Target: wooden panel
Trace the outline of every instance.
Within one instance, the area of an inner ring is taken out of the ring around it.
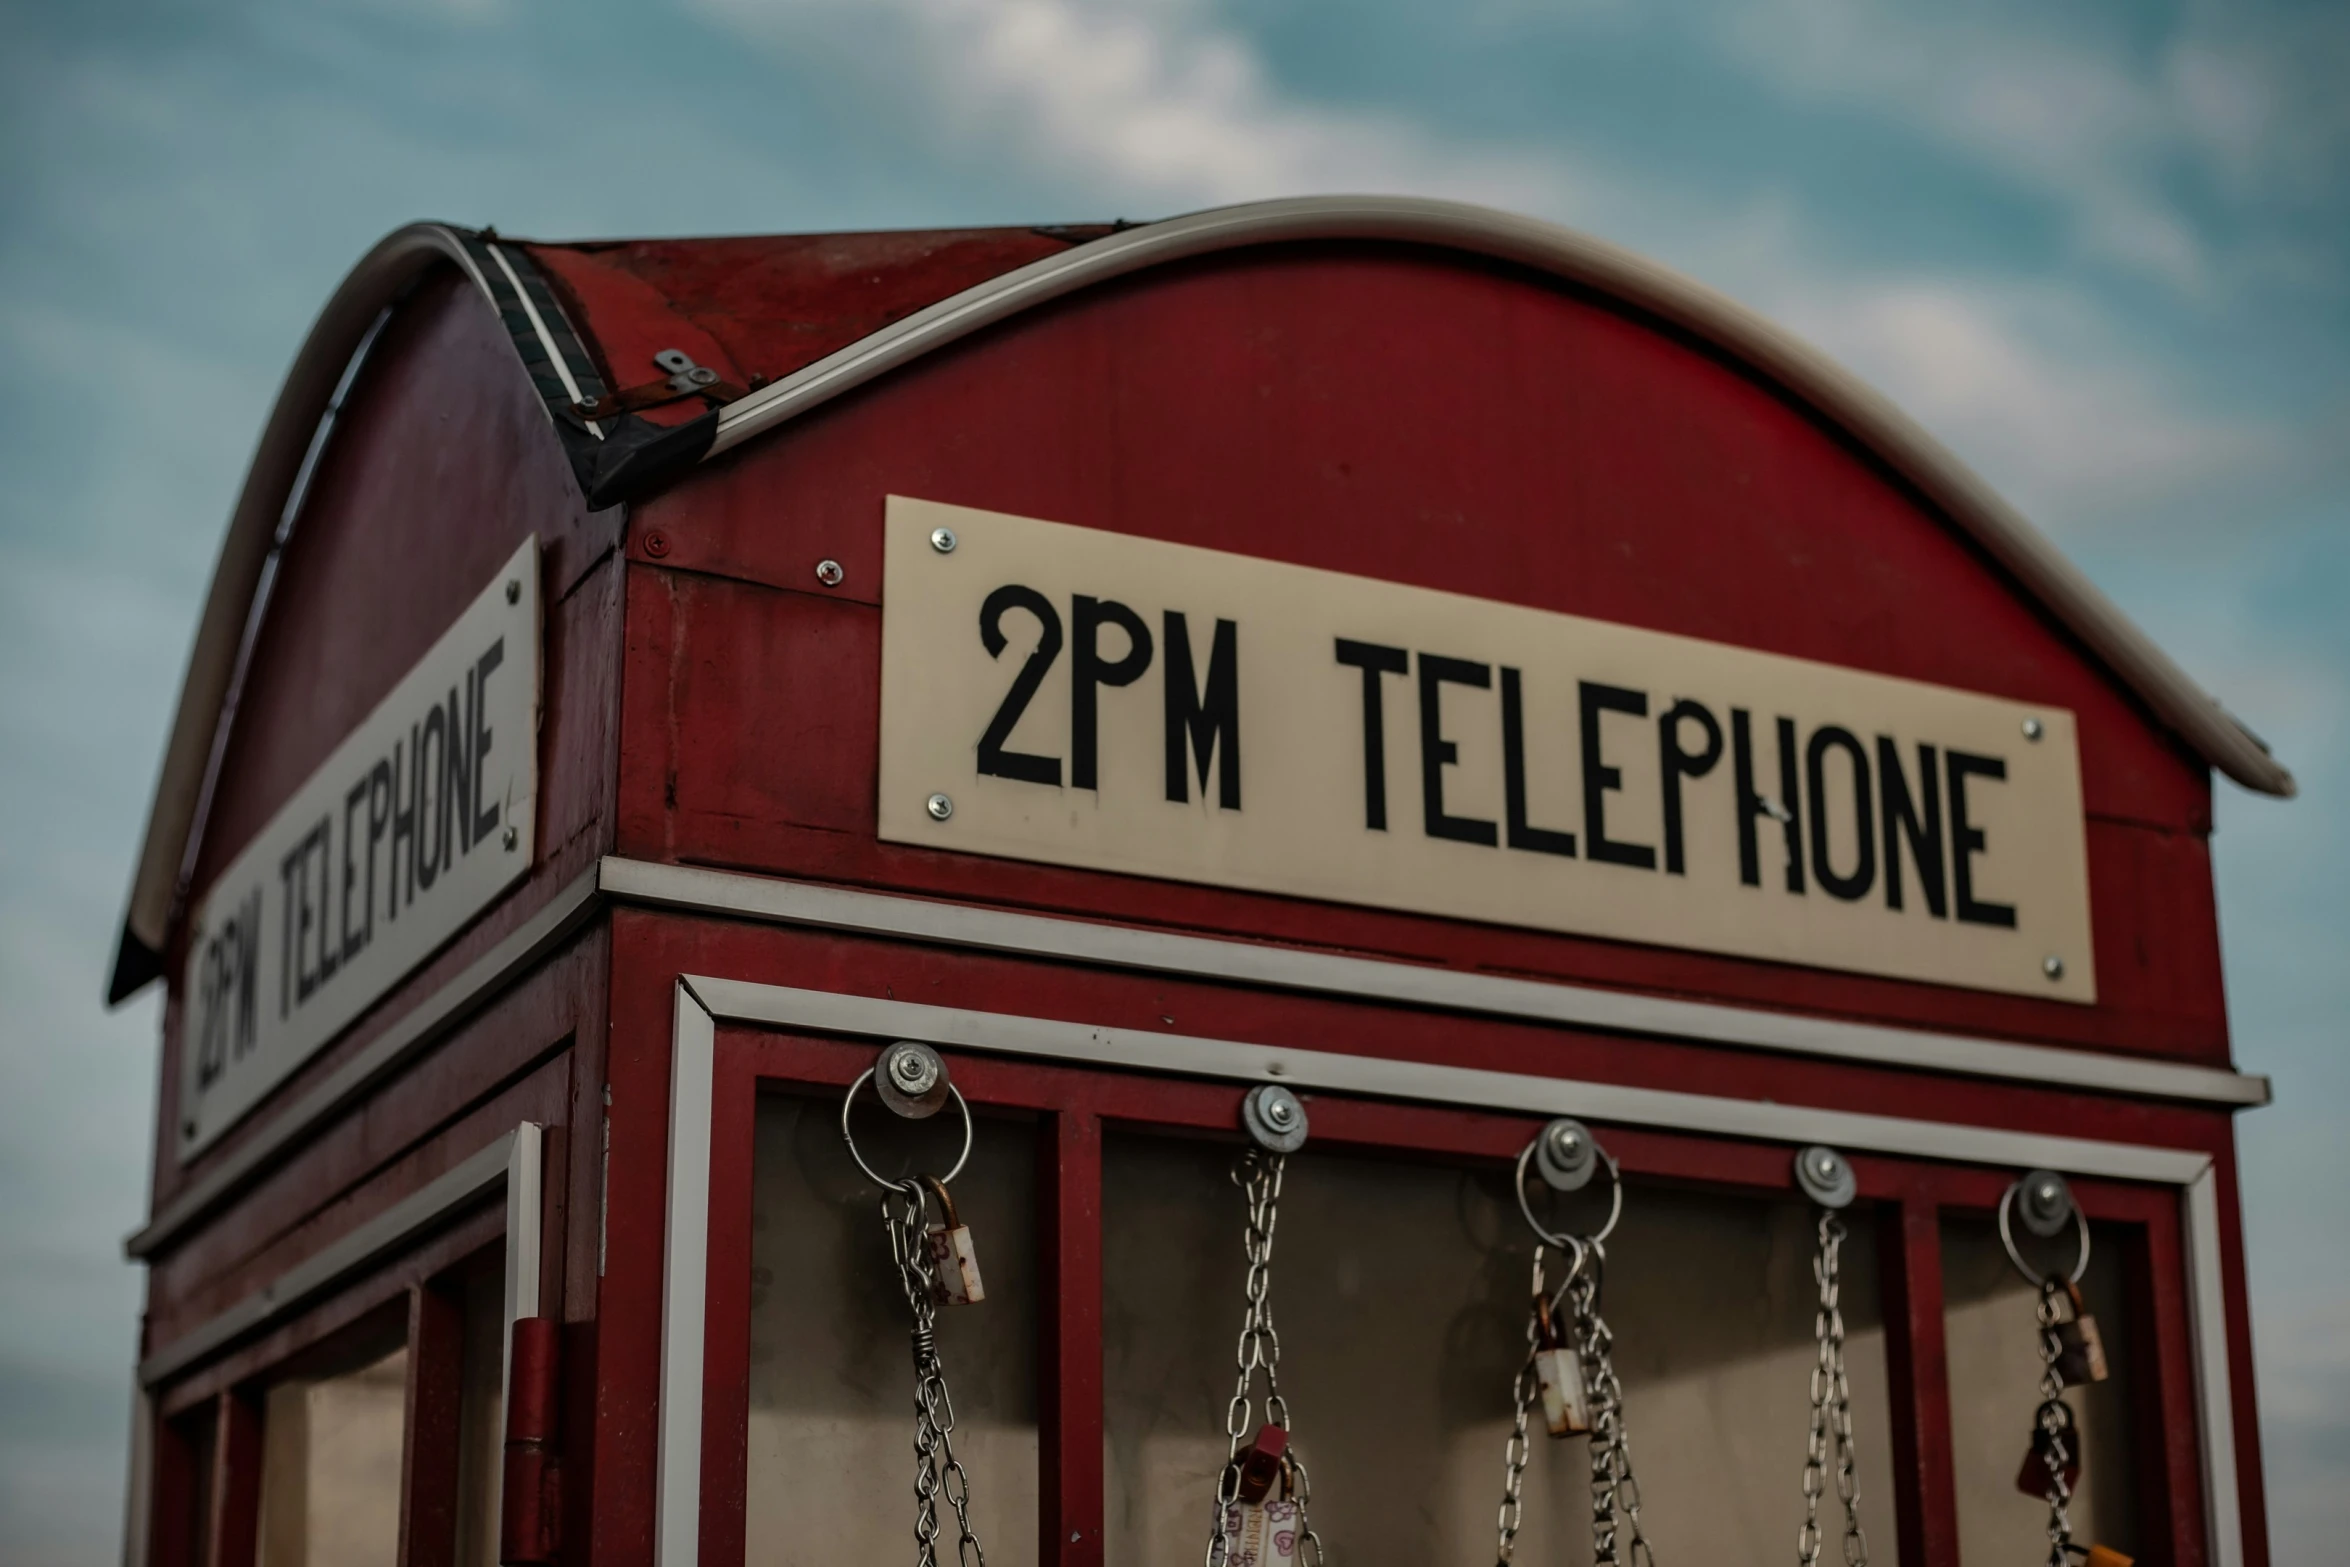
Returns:
[[[1102,1567],[1104,1534],[1101,1122],[1082,1110],[1063,1110],[1041,1118],[1038,1133],[1039,1382],[1039,1540],[1047,1567]]]
[[[1892,1402],[1898,1560],[1910,1567],[1958,1567],[1958,1526],[1944,1320],[1939,1209],[1930,1198],[1912,1196],[1882,1209],[1878,1252],[1885,1324],[1888,1386]]]
[[[658,533],[667,587],[631,584],[622,845],[627,852],[1193,926],[2129,1051],[2221,1060],[2227,1047],[2203,835],[2209,812],[2206,774],[1964,540],[1809,416],[1718,359],[1586,299],[1503,270],[1360,245],[1344,252],[1307,247],[1188,266],[1084,295],[925,360],[719,462],[639,509],[631,557]],[[2082,724],[2103,1006],[2075,1009],[1753,964],[879,847],[872,843],[881,499],[893,492],[1223,548],[1666,630],[2072,708]],[[840,560],[847,578],[827,591],[811,575],[818,558]]]
[[[418,1283],[408,1290],[407,1377],[405,1388],[398,1557],[399,1567],[455,1567],[457,1553],[460,1411],[463,1364],[463,1306],[461,1298],[434,1283]]]

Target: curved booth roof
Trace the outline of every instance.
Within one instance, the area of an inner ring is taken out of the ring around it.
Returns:
[[[290,533],[346,395],[384,323],[427,271],[454,265],[500,316],[590,507],[648,498],[700,465],[937,350],[1036,308],[1141,272],[1253,247],[1358,241],[1446,250],[1552,277],[1662,324],[1780,390],[1894,474],[1994,562],[2164,727],[2204,762],[2255,792],[2292,795],[2292,775],[2023,518],[1926,432],[1848,372],[1749,310],[1660,266],[1568,229],[1473,206],[1399,198],[1328,197],[1245,204],[1144,225],[543,245],[428,223],[397,230],[369,253],[336,291],[294,359],[234,511],[191,655],[134,878],[109,998],[120,1001],[157,975],[233,717],[243,668],[267,603],[272,563]],[[611,386],[600,366],[657,362],[667,379]]]

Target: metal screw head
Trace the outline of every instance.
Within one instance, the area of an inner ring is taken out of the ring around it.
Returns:
[[[1302,1104],[1288,1088],[1275,1084],[1263,1084],[1251,1090],[1242,1103],[1242,1123],[1244,1131],[1258,1146],[1271,1152],[1287,1154],[1303,1146],[1308,1136],[1308,1120]]]
[[[2022,721],[2021,732],[2028,741],[2036,742],[2042,739],[2045,731],[2041,720],[2035,717],[2029,717]]]
[[[935,821],[944,822],[952,817],[954,810],[954,805],[950,797],[944,793],[933,793],[927,799],[925,808],[930,817]]]
[[[885,1048],[876,1066],[874,1074],[876,1093],[892,1112],[909,1119],[925,1119],[937,1113],[949,1100],[948,1075],[943,1061],[934,1049],[917,1041],[900,1040]]]
[[[517,604],[521,595],[521,582],[517,579],[511,579],[506,583],[505,594],[508,604]]]
[[[510,852],[516,849],[519,844],[519,828],[510,824],[504,828],[502,835],[502,845],[504,849]]]
[[[2023,1178],[2019,1205],[2024,1226],[2032,1233],[2042,1237],[2053,1236],[2062,1230],[2071,1219],[2074,1203],[2069,1187],[2061,1175],[2047,1170],[2034,1170]]]
[[[1589,1183],[1598,1168],[1598,1151],[1595,1139],[1579,1121],[1562,1117],[1550,1122],[1537,1140],[1535,1162],[1540,1178],[1554,1190],[1564,1192],[1577,1190]]]
[[[1795,1158],[1795,1174],[1799,1188],[1817,1204],[1827,1209],[1841,1209],[1850,1205],[1857,1193],[1857,1179],[1849,1164],[1837,1150],[1816,1144],[1801,1150]]]
[[[714,384],[719,378],[715,370],[707,367],[696,366],[683,373],[689,382],[696,386],[708,386]]]
[[[845,570],[837,560],[827,558],[819,562],[815,568],[815,576],[820,583],[827,587],[838,586],[845,578]]]
[[[644,541],[644,547],[648,556],[655,558],[666,557],[670,550],[670,543],[665,534],[655,531],[647,534]]]
[[[2060,980],[2065,974],[2065,964],[2060,955],[2051,954],[2044,957],[2041,967],[2045,976],[2051,980]]]
[[[954,552],[959,542],[956,533],[950,527],[940,526],[931,531],[930,538],[931,545],[937,553],[946,554]]]

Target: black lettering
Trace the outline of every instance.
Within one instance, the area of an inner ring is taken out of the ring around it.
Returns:
[[[317,965],[318,983],[322,986],[338,972],[340,965],[331,918],[335,900],[333,896],[332,816],[331,808],[329,814],[320,819],[309,836],[314,845],[314,856],[317,862]]]
[[[997,658],[1009,643],[999,626],[1004,613],[1013,608],[1025,609],[1039,622],[1040,636],[978,743],[978,773],[1060,788],[1061,759],[1003,748],[1063,647],[1062,621],[1050,601],[1034,589],[1011,583],[994,590],[982,605],[979,618],[982,643],[991,658]]]
[[[405,748],[408,765],[403,767],[403,742],[396,741],[391,761],[392,797],[390,877],[386,903],[388,916],[396,920],[403,906],[413,901],[415,845],[418,834],[418,789],[414,762],[418,748],[417,726],[413,723]],[[401,786],[404,781],[408,786],[403,804]]]
[[[1755,784],[1750,714],[1744,708],[1732,708],[1731,727],[1741,885],[1760,887],[1757,821],[1768,813]]]
[[[475,692],[469,670],[464,689],[461,710],[458,687],[452,686],[447,702],[447,756],[441,813],[449,822],[443,830],[444,849],[442,865],[445,870],[459,853],[470,851],[473,838],[473,802],[475,795],[473,743]]]
[[[415,757],[417,780],[417,806],[415,880],[418,890],[429,890],[438,877],[447,848],[448,820],[448,794],[446,773],[447,719],[443,709],[437,703],[427,709]],[[432,789],[432,809],[426,810],[425,789]]]
[[[292,997],[291,988],[295,966],[295,955],[293,947],[295,902],[293,881],[300,853],[299,847],[281,859],[281,956],[280,975],[281,983],[280,1012],[281,1020],[289,1015]]]
[[[1521,671],[1506,666],[1501,669],[1501,697],[1505,784],[1506,842],[1510,848],[1575,858],[1578,841],[1573,833],[1529,825],[1527,797]]]
[[[1211,752],[1217,763],[1219,809],[1238,811],[1242,807],[1237,684],[1237,625],[1229,619],[1216,620],[1204,693],[1196,682],[1186,616],[1169,610],[1164,615],[1164,726],[1166,799],[1180,804],[1189,801],[1190,767],[1186,765],[1187,753],[1196,760],[1200,788],[1206,792]]]
[[[240,1059],[257,1046],[258,1014],[257,1009],[259,929],[262,911],[262,888],[256,884],[242,906],[237,923],[237,950],[235,958],[236,1016],[235,1055]]]
[[[1810,802],[1813,870],[1822,889],[1842,901],[1858,901],[1875,886],[1876,846],[1873,793],[1867,751],[1850,730],[1827,724],[1814,731],[1806,747],[1806,779]],[[1828,814],[1829,802],[1825,776],[1826,753],[1832,749],[1844,752],[1851,767],[1857,846],[1855,867],[1848,873],[1839,873],[1832,865]]]
[[[354,892],[360,884],[359,868],[355,858],[358,836],[353,827],[354,816],[368,795],[369,783],[365,775],[347,792],[342,817],[342,851],[339,893],[336,899],[340,930],[340,960],[347,963],[352,960],[365,945],[365,927],[353,921],[350,904]]]
[[[1780,717],[1775,721],[1781,788],[1778,810],[1770,812],[1780,821],[1784,830],[1787,854],[1785,880],[1786,890],[1797,895],[1805,892],[1801,821],[1803,808],[1800,781],[1796,723],[1790,718]]]
[[[366,883],[367,920],[364,942],[372,941],[377,906],[375,892],[379,847],[389,827],[396,761],[378,757],[368,776],[368,843],[365,869]]]
[[[1690,699],[1679,699],[1659,719],[1660,768],[1663,809],[1665,868],[1668,874],[1685,875],[1685,847],[1682,780],[1707,776],[1719,762],[1723,751],[1723,735],[1718,722],[1706,707]],[[1680,728],[1684,720],[1697,724],[1704,738],[1704,750],[1696,752],[1685,751],[1680,742]],[[1746,835],[1751,837],[1751,818],[1747,819]]]
[[[1605,764],[1602,754],[1602,714],[1611,711],[1646,718],[1650,705],[1644,692],[1583,680],[1579,684],[1580,729],[1586,854],[1594,861],[1654,870],[1657,864],[1655,848],[1611,839],[1606,834],[1604,794],[1621,790],[1621,769]]]
[[[316,917],[313,904],[309,863],[313,846],[313,833],[306,833],[288,857],[295,873],[294,884],[297,904],[295,954],[296,959],[295,990],[297,1004],[306,1003],[319,984],[319,977],[312,963],[314,948],[312,933]]]
[[[1497,824],[1487,820],[1450,816],[1444,811],[1443,768],[1457,763],[1458,745],[1442,737],[1441,688],[1444,684],[1459,684],[1483,689],[1491,687],[1491,671],[1488,665],[1421,652],[1418,656],[1418,683],[1424,818],[1424,831],[1428,837],[1488,846],[1498,844]]]
[[[1147,670],[1153,655],[1152,636],[1140,617],[1122,603],[1077,594],[1072,604],[1071,787],[1098,790],[1098,691],[1101,686],[1119,688],[1132,684]],[[1104,624],[1117,627],[1128,639],[1128,648],[1116,662],[1105,661],[1099,654],[1099,631]]]
[[[1387,831],[1386,782],[1384,763],[1384,710],[1382,676],[1407,674],[1410,657],[1405,649],[1338,638],[1335,642],[1336,662],[1360,669],[1362,677],[1362,725],[1364,756],[1365,815],[1367,830]]]
[[[488,838],[498,827],[501,803],[494,799],[485,806],[480,795],[488,780],[487,757],[492,748],[493,732],[488,722],[489,706],[487,687],[491,674],[501,667],[503,656],[503,636],[492,643],[477,662],[474,679],[475,701],[473,753],[472,836],[478,842]]]
[[[1885,897],[1888,908],[1900,911],[1904,906],[1901,843],[1906,840],[1929,913],[1934,918],[1947,918],[1939,763],[1935,746],[1921,743],[1917,746],[1920,790],[1913,797],[1900,758],[1899,747],[1891,737],[1879,735],[1876,741],[1883,839]]]
[[[1986,834],[1970,821],[1965,781],[1972,776],[2004,782],[2007,770],[2003,759],[1980,756],[1951,749],[1945,752],[1952,848],[1951,857],[1952,887],[1958,921],[2012,929],[2018,923],[2014,905],[1977,900],[1974,895],[1972,857],[1987,850]]]

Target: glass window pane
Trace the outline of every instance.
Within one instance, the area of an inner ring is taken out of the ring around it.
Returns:
[[[408,1353],[404,1347],[345,1371],[288,1379],[269,1388],[264,1409],[260,1567],[392,1567],[397,1553]]]
[[[1962,1560],[1985,1563],[2045,1558],[2047,1505],[2016,1490],[2016,1476],[2030,1444],[2042,1365],[2035,1315],[2036,1290],[2013,1269],[1990,1219],[1946,1218],[1941,1226],[1948,1360]],[[2099,1325],[2113,1375],[2107,1381],[2069,1392],[2081,1433],[2085,1466],[2070,1514],[2079,1543],[2099,1542],[2126,1553],[2137,1551],[2127,1370],[2131,1362],[2121,1281],[2121,1229],[2098,1225],[2083,1294]]]
[[[761,1099],[756,1130],[746,1529],[749,1560],[784,1564],[871,1561],[906,1555],[914,1528],[913,1389],[908,1313],[880,1218],[879,1191],[851,1162],[839,1136],[837,1100],[776,1095]],[[952,1187],[961,1218],[972,1230],[987,1296],[981,1304],[939,1310],[938,1339],[955,1415],[955,1449],[969,1476],[973,1524],[991,1561],[1035,1559],[1037,1496],[1033,1126],[982,1117],[968,1166]],[[960,1128],[952,1112],[920,1125],[899,1121],[861,1096],[857,1124],[860,1148],[883,1174],[944,1167]],[[940,1555],[951,1560],[956,1525],[942,1498]]]
[[[1511,1200],[1507,1171],[1308,1153],[1291,1158],[1276,1236],[1272,1296],[1298,1448],[1312,1469],[1312,1521],[1335,1559],[1364,1566],[1490,1559],[1514,1376],[1523,1356],[1531,1239]],[[1615,1240],[1601,1308],[1614,1331],[1648,1538],[1668,1558],[1777,1565],[1792,1554],[1798,1527],[1814,1342],[1813,1226],[1804,1204],[1736,1199],[1634,1184]],[[1230,1182],[1231,1146],[1138,1135],[1110,1137],[1104,1146],[1107,1554],[1120,1567],[1193,1567],[1204,1549],[1241,1307],[1241,1198]],[[1882,1347],[1871,1227],[1859,1220],[1844,1253],[1844,1295],[1863,1513],[1873,1561],[1895,1559]],[[1517,1558],[1530,1562],[1590,1560],[1587,1442],[1541,1435],[1538,1416]],[[1829,1558],[1840,1558],[1831,1489]]]

